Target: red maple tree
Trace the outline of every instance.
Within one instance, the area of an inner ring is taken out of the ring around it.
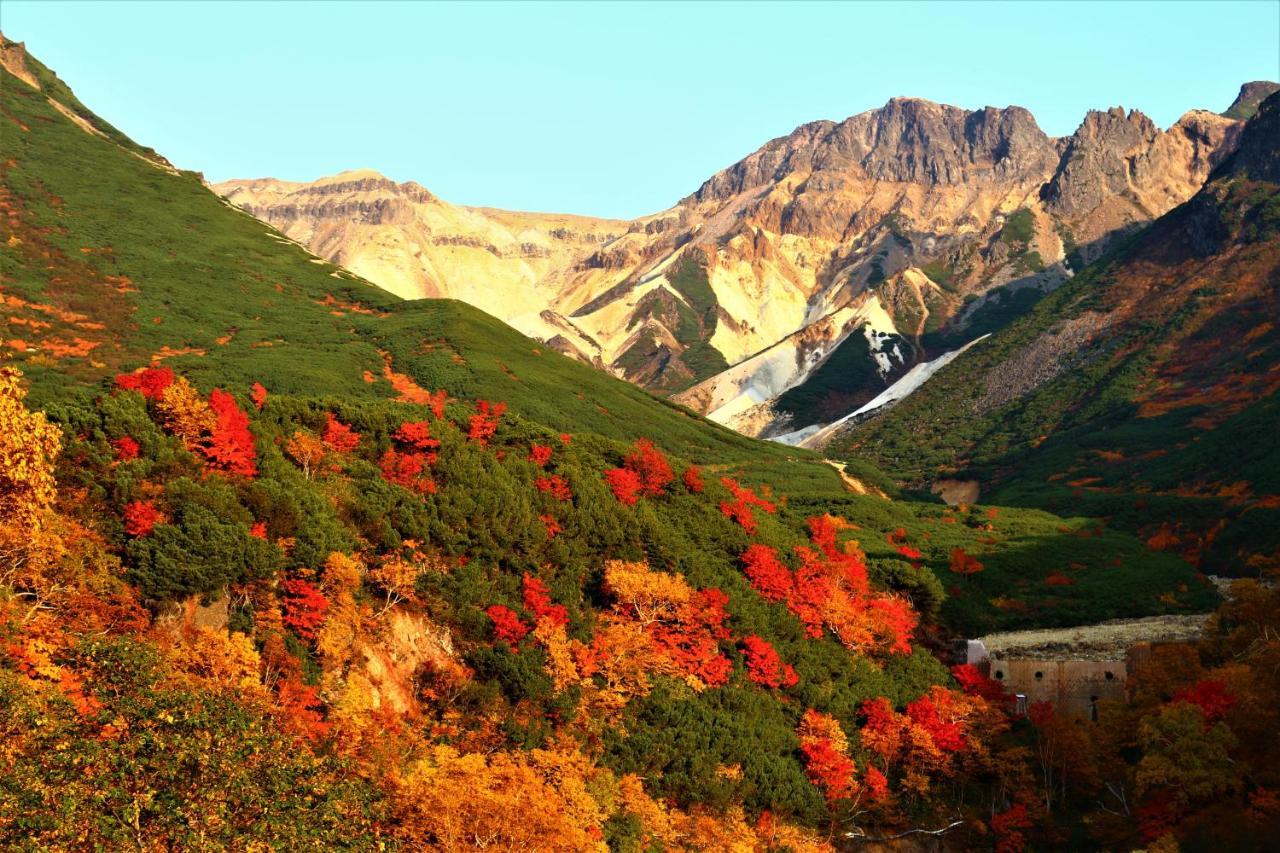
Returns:
[[[133,501],[126,505],[123,512],[124,529],[127,534],[134,537],[142,537],[150,534],[155,526],[161,520],[162,515],[156,507],[149,501]]]
[[[631,506],[638,502],[642,487],[642,483],[639,476],[629,468],[613,468],[604,472],[604,477],[615,497],[624,505]]]
[[[115,385],[124,390],[136,390],[149,399],[159,399],[165,389],[175,381],[175,375],[172,369],[167,367],[148,368],[129,374],[118,374],[115,378]]]
[[[649,439],[640,439],[633,443],[632,451],[624,459],[624,467],[634,472],[639,480],[641,493],[648,497],[657,497],[665,491],[666,487],[674,478],[674,473],[665,455]]]
[[[754,683],[771,688],[787,687],[794,686],[798,681],[798,677],[793,667],[784,663],[774,647],[758,635],[748,635],[741,640],[743,648],[748,676]]]
[[[540,468],[546,466],[550,461],[553,451],[551,446],[533,443],[528,456],[528,460]]]
[[[487,608],[485,612],[493,624],[495,636],[510,645],[515,645],[528,634],[530,629],[513,610],[503,605],[494,604]]]
[[[492,404],[484,400],[478,400],[475,405],[476,412],[469,418],[469,440],[485,448],[496,433],[501,418],[505,412],[507,407],[506,403],[501,402]]]
[[[348,425],[342,422],[332,413],[327,413],[326,422],[321,435],[322,440],[331,450],[344,453],[354,451],[360,443],[360,434]]]
[[[572,491],[567,481],[560,475],[541,476],[535,480],[535,485],[538,490],[548,494],[557,500],[565,502],[572,500]]]
[[[568,624],[568,612],[564,605],[556,604],[552,601],[549,591],[544,582],[538,578],[526,572],[522,579],[522,600],[525,608],[538,620],[546,619],[557,625],[563,626]]]
[[[129,436],[125,436],[111,442],[117,461],[126,461],[138,458],[140,450],[140,446],[136,440]]]
[[[209,406],[215,417],[215,425],[212,434],[198,447],[212,467],[223,471],[247,477],[254,477],[257,473],[254,438],[250,430],[248,417],[239,407],[232,395],[219,389],[215,389],[210,393]]]
[[[304,639],[313,640],[316,635],[316,630],[323,622],[329,607],[329,602],[319,589],[307,580],[299,579],[286,579],[279,584],[284,597],[284,609],[283,618],[284,624]]]
[[[400,427],[392,434],[392,438],[397,441],[428,453],[428,461],[432,463],[436,462],[436,452],[440,445],[440,441],[432,437],[429,423],[425,421],[403,422]]]

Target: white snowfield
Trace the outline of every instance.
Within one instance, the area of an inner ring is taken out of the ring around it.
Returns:
[[[783,444],[811,449],[818,449],[826,445],[847,423],[860,416],[891,405],[903,400],[919,388],[939,370],[990,335],[984,334],[960,348],[947,352],[933,360],[915,366],[883,392],[861,407],[837,420],[825,425],[817,424],[768,439]]]
[[[832,312],[822,319],[786,337],[778,343],[677,395],[675,399],[682,401],[695,401],[703,405],[710,420],[731,426],[736,417],[801,383],[849,336],[865,328],[869,341],[875,332],[894,334],[893,323],[875,295],[869,293],[866,298]],[[826,339],[815,343],[815,332],[825,333]]]

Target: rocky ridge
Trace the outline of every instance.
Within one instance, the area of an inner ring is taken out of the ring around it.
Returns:
[[[843,120],[807,123],[718,173],[670,209],[629,222],[452,206],[413,183],[398,184],[372,172],[346,173],[307,184],[265,180],[220,183],[214,189],[314,251],[405,297],[451,296],[470,302],[554,346],[652,389],[667,392],[713,418],[753,434],[780,429],[807,413],[772,410],[777,396],[806,381],[857,328],[910,341],[912,346],[872,352],[878,378],[841,390],[841,401],[866,402],[917,361],[930,356],[931,334],[960,335],[991,295],[1028,288],[1048,293],[1117,239],[1188,199],[1236,145],[1242,121],[1194,109],[1165,131],[1140,112],[1117,108],[1090,113],[1070,138],[1050,138],[1023,107],[968,109],[897,97],[884,106]],[[866,315],[851,329],[840,318],[861,311]]]

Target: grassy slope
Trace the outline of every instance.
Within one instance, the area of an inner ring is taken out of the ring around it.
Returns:
[[[31,379],[34,406],[99,391],[116,371],[134,369],[165,349],[200,351],[168,357],[164,361],[206,389],[218,384],[242,393],[254,380],[264,382],[274,397],[327,395],[333,402],[372,402],[396,394],[383,376],[383,356],[427,390],[441,388],[458,398],[505,400],[519,417],[557,432],[594,433],[613,442],[649,436],[671,452],[707,467],[710,476],[730,472],[750,482],[772,484],[791,498],[790,520],[833,507],[872,529],[863,541],[871,553],[893,553],[882,533],[902,526],[925,552],[927,563],[944,576],[951,546],[982,554],[992,533],[961,525],[947,528],[932,548],[924,538],[942,508],[935,505],[849,496],[843,491],[834,471],[811,454],[742,437],[638,389],[545,349],[473,307],[443,299],[404,302],[309,254],[264,224],[221,202],[191,174],[173,175],[78,129],[28,87],[5,75],[3,94],[5,203],[3,271],[6,296],[87,316],[67,319],[11,301],[2,308],[12,319],[53,322],[53,327],[24,335],[36,351],[6,350]],[[1059,624],[1168,608],[1152,595],[1049,609],[1061,596],[1037,588],[1022,591],[1029,611],[993,609],[979,580],[968,605],[949,605],[958,630],[1036,622]],[[1086,525],[1032,512],[1007,511],[1017,542],[1057,542],[1075,548],[1074,530]],[[1106,543],[1134,551],[1134,576],[1158,591],[1192,576],[1161,557],[1142,556],[1122,536]],[[98,344],[85,357],[52,355],[46,345],[50,337]],[[1002,587],[1001,557],[992,557],[985,582]],[[1183,601],[1203,605],[1208,601],[1195,589]]]

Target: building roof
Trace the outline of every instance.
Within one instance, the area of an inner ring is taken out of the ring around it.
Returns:
[[[980,638],[989,657],[1076,660],[1110,660],[1123,658],[1128,649],[1137,643],[1192,642],[1201,636],[1210,614],[1166,615],[1133,620],[1117,620],[1075,627],[998,633]]]

